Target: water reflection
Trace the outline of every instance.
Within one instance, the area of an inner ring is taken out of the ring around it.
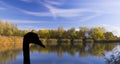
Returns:
[[[1,43],[0,48],[0,64],[10,64],[7,62],[11,61],[15,61],[16,59],[16,58],[22,50],[22,46],[17,44],[16,45],[15,47],[13,44],[3,45]]]
[[[93,61],[100,61],[102,64],[102,62],[107,63],[105,62],[110,63],[109,61],[114,60],[115,60],[116,56],[112,56],[116,53],[111,54],[113,55],[108,55],[112,57],[110,57],[106,56],[110,53],[108,52],[112,52],[117,49],[114,48],[118,47],[119,44],[115,43],[96,43],[92,44],[94,43],[90,43],[82,44],[82,43],[78,45],[46,45],[46,48],[45,49],[36,45],[32,45],[30,46],[31,56],[31,62],[34,59],[35,62],[35,59],[40,59],[39,56],[39,55],[41,56],[45,54],[46,54],[48,55],[44,57],[48,58],[46,57],[50,56],[51,53],[56,54],[57,54],[58,57],[56,58],[61,58],[62,56],[62,59],[60,60],[64,61],[66,60],[62,60],[63,58],[71,56],[73,56],[68,59],[75,59],[74,62],[78,60],[78,61],[82,61],[79,59],[83,59],[87,61],[89,60],[87,59],[91,59]],[[21,61],[23,61],[22,48],[21,46],[23,45],[15,45],[14,47],[10,47],[10,45],[0,45],[0,64],[18,64],[14,62],[20,61],[19,62],[21,63],[19,64],[24,63]],[[95,58],[102,58],[102,60],[101,61]],[[120,59],[120,55],[118,59],[117,57],[117,60]],[[73,57],[80,57],[76,59],[76,58]],[[78,64],[82,63],[80,62],[78,62]],[[22,59],[19,59],[20,56]],[[88,63],[91,64],[95,64],[93,63]],[[32,53],[34,54],[32,57]],[[50,58],[52,59],[55,57],[51,58],[53,57]],[[59,64],[61,63],[56,63]],[[46,60],[45,58],[44,60]],[[69,60],[68,62],[70,62]],[[73,62],[72,60],[71,62]]]
[[[117,46],[113,48],[111,52],[110,51],[108,57],[107,55],[105,59],[106,59],[107,64],[120,64],[120,45],[117,45]]]
[[[72,56],[74,56],[77,51],[79,54],[79,56],[83,56],[84,57],[89,55],[96,56],[104,56],[104,51],[110,51],[114,48],[115,44],[101,44],[99,43],[92,45],[89,43],[88,42],[86,46],[82,45],[73,45],[75,46],[71,45],[63,45],[59,46],[61,45],[51,46],[47,46],[47,48],[45,49],[40,48],[40,47],[35,45],[31,46],[31,51],[35,51],[35,50],[40,52],[43,53],[53,53],[51,52],[56,53],[57,53],[59,57],[60,56],[61,56],[66,52]],[[37,46],[37,50],[36,48]]]

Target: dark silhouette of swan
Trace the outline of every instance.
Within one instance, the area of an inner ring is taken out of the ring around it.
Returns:
[[[24,64],[30,64],[30,57],[29,48],[29,44],[32,43],[42,46],[44,49],[45,47],[39,39],[38,35],[36,33],[30,32],[26,34],[25,33],[23,40],[23,52],[24,60]]]

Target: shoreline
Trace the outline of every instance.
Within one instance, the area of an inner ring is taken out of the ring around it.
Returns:
[[[40,39],[43,43],[45,45],[51,45],[64,44],[70,45],[71,44],[79,44],[84,42],[87,43],[109,43],[120,42],[120,40],[116,39],[118,40],[100,40],[86,39],[82,40],[84,39],[72,39],[74,40],[68,39],[48,39],[40,38]],[[0,36],[0,45],[4,45],[15,44],[22,44],[23,40],[23,37],[13,36]]]

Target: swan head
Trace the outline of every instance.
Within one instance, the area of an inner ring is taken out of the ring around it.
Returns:
[[[24,35],[23,43],[26,44],[30,44],[31,43],[39,45],[45,48],[45,47],[39,39],[38,35],[36,33],[32,32],[28,32],[28,33]]]

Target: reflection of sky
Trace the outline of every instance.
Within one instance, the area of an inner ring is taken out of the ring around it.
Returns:
[[[117,45],[112,49],[113,50],[105,53],[107,59],[108,57],[108,60],[111,56],[112,55],[116,56],[114,57],[116,58],[120,56],[120,45]]]
[[[74,46],[69,45],[68,47],[68,45],[58,46],[59,45],[49,46],[49,45],[45,48],[47,49],[42,48],[38,46],[31,46],[30,49],[30,56],[32,64],[49,64],[47,63],[52,64],[105,64],[107,60],[106,59],[106,58],[110,59],[109,58],[112,54],[116,54],[116,51],[120,52],[120,46],[117,42],[116,45],[114,42],[113,44],[111,43],[103,44],[102,42],[101,44],[99,43],[94,44],[86,43],[85,47],[84,45],[78,45],[76,46],[72,45]],[[1,53],[3,57],[3,60],[1,61],[5,62],[5,58],[7,57],[9,61],[8,64],[22,64],[23,62],[23,52],[21,48],[19,49],[13,48],[14,50],[12,51],[12,49],[11,49],[7,52],[6,51],[8,50],[6,50],[2,52]],[[11,54],[10,52],[11,56],[9,56],[9,54],[5,54],[3,53],[7,53],[11,51],[13,52]],[[92,46],[90,47],[89,48],[88,50],[84,49],[89,46]],[[119,57],[118,55],[117,57]]]
[[[19,28],[23,29],[27,28],[32,29],[54,29],[59,26],[62,26],[67,29],[73,27],[79,28],[79,26],[86,26],[91,27],[98,26],[102,26],[106,27],[109,31],[113,31],[115,35],[120,35],[120,29],[119,31],[120,25],[119,27],[120,23],[120,0],[85,0],[1,0],[0,3],[0,19],[5,20],[9,20],[18,24]],[[33,25],[28,23],[35,23]],[[27,22],[28,24],[26,25]],[[36,25],[37,24],[39,25]]]
[[[43,54],[45,53],[36,52],[32,52],[30,53],[31,57],[30,55],[31,59],[31,64],[41,64],[39,63],[44,64],[49,64],[47,63],[52,64],[105,64],[104,60],[105,59],[101,57],[97,57],[91,56],[83,57],[79,56],[79,53],[76,53],[75,56],[72,56],[67,53],[64,53],[63,56],[59,57],[56,53],[47,53]],[[11,62],[14,64],[21,64],[23,62],[23,58],[22,54],[18,56],[15,62]]]

